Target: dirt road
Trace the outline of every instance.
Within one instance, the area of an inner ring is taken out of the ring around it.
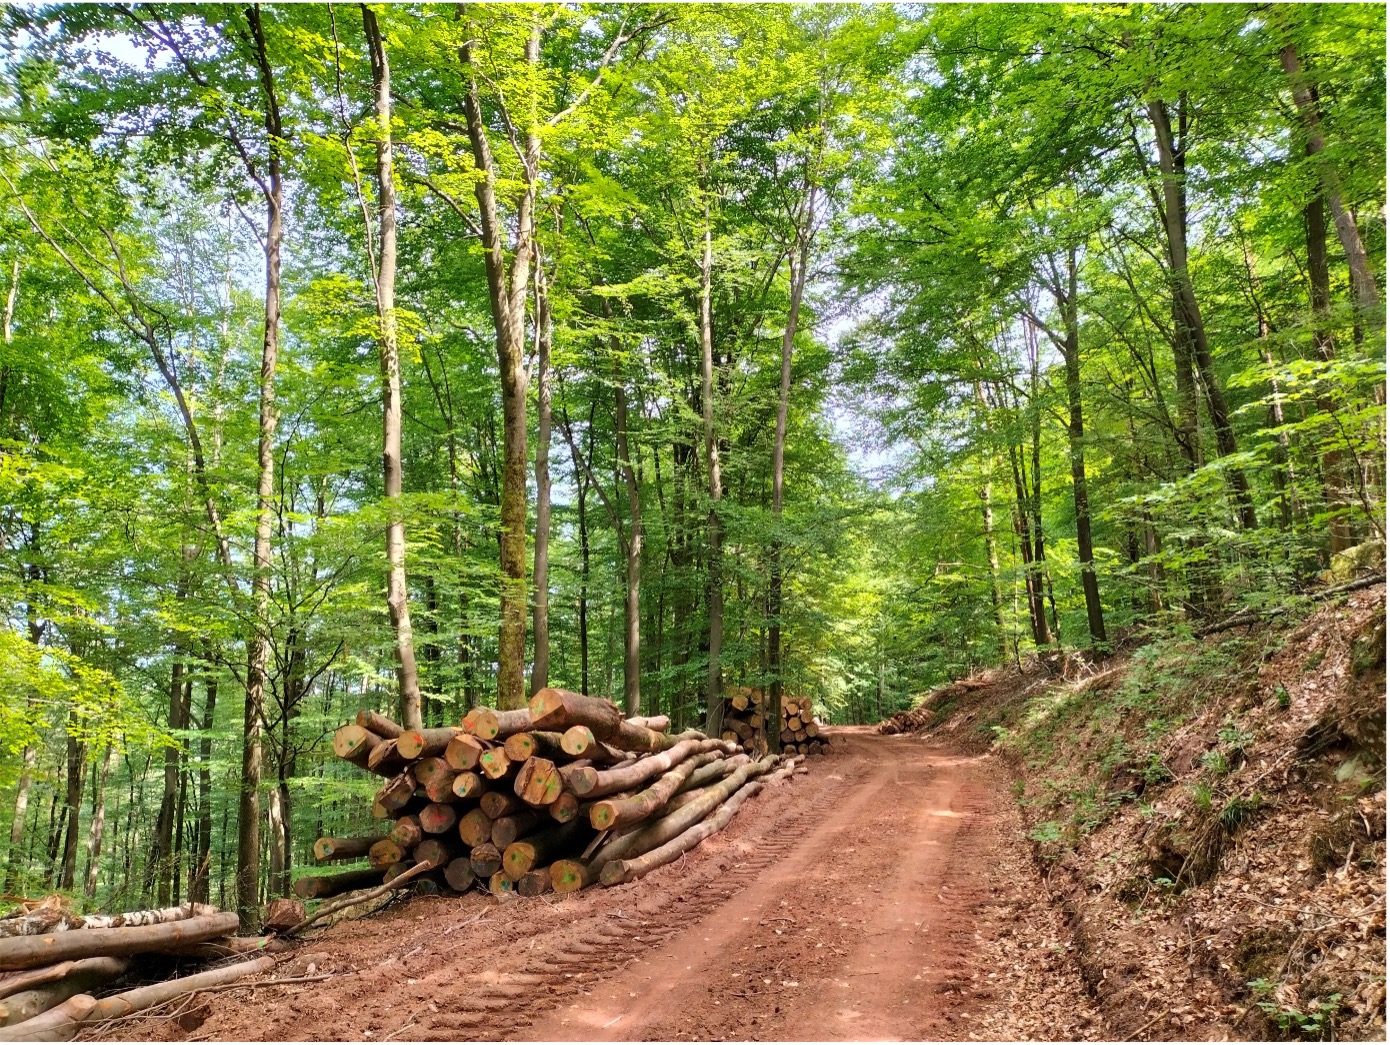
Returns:
[[[1022,842],[1003,776],[987,758],[953,756],[915,739],[849,731],[845,750],[746,805],[730,827],[679,862],[627,886],[499,904],[484,896],[420,899],[362,922],[336,927],[292,956],[284,972],[337,972],[323,984],[255,989],[211,997],[180,1019],[127,1028],[132,1038],[403,1040],[764,1040],[1093,1038],[1106,1036],[1067,954],[1058,917],[1046,904]]]

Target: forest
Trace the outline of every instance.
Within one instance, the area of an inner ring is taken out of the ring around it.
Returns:
[[[331,754],[332,731],[363,707],[414,725],[451,725],[476,704],[515,709],[546,685],[610,697],[629,712],[715,730],[726,686],[810,697],[829,722],[874,722],[915,703],[916,693],[979,668],[1073,653],[1089,658],[1272,610],[1385,555],[1385,9],[1379,5],[162,4],[10,6],[0,11],[0,747],[0,834],[5,894],[62,891],[91,909],[205,901],[246,912],[286,891],[317,837],[363,826],[373,785]]]

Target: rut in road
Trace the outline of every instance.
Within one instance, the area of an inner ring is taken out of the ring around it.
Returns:
[[[1001,774],[988,758],[952,756],[914,739],[847,730],[841,753],[813,762],[810,773],[769,788],[740,811],[728,828],[673,864],[627,886],[498,903],[490,897],[421,898],[364,921],[339,925],[303,947],[295,962],[337,974],[323,984],[241,1000],[213,995],[195,1018],[125,1031],[131,1037],[346,1040],[866,1039],[1081,1037],[1105,1036],[1070,961],[1062,952],[1060,922],[1043,900]]]

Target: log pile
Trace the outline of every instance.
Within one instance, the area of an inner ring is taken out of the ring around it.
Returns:
[[[809,697],[783,697],[781,704],[781,726],[779,738],[783,755],[799,754],[819,757],[831,752],[832,744],[830,736],[822,731],[822,725],[813,712],[813,700]]]
[[[608,885],[633,880],[699,843],[774,775],[791,773],[794,766],[777,754],[755,760],[740,751],[737,739],[712,739],[695,730],[671,735],[667,717],[627,718],[608,700],[551,688],[538,691],[525,710],[472,709],[458,727],[410,731],[373,712],[363,712],[335,733],[334,753],[382,779],[372,810],[381,827],[370,836],[319,839],[314,854],[322,862],[365,860],[365,867],[299,878],[294,891],[303,899],[322,899],[366,888],[397,889],[408,885],[430,893],[484,889],[499,896],[570,892],[601,881]]]
[[[747,751],[761,753],[763,748],[765,699],[763,691],[747,687],[739,687],[726,690],[723,712],[721,738],[737,743]]]
[[[194,991],[236,982],[244,977],[269,971],[276,962],[264,952],[275,949],[267,938],[234,938],[239,916],[199,904],[117,914],[73,915],[61,897],[53,896],[37,902],[26,902],[0,918],[0,1041],[69,1040],[85,1026],[138,1012]],[[139,966],[140,957],[160,954],[186,960],[246,958],[205,972],[167,979],[96,999],[96,993],[106,993],[123,978],[142,979],[149,973]]]

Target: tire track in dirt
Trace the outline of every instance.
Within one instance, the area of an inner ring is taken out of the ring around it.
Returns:
[[[743,1037],[785,1040],[868,1039],[919,1039],[939,1036],[923,997],[932,984],[962,968],[974,932],[971,916],[982,895],[968,883],[980,861],[974,822],[988,815],[989,795],[969,779],[972,760],[923,755],[922,744],[855,737],[850,741],[857,769],[868,762],[875,770],[850,776],[848,800],[819,818],[819,826],[752,886],[687,931],[663,954],[605,984],[591,999],[562,1007],[531,1028],[537,1040],[672,1039],[683,1037]],[[658,1009],[633,1003],[633,999],[662,999]],[[697,1030],[691,1026],[690,1013],[703,1015]]]

